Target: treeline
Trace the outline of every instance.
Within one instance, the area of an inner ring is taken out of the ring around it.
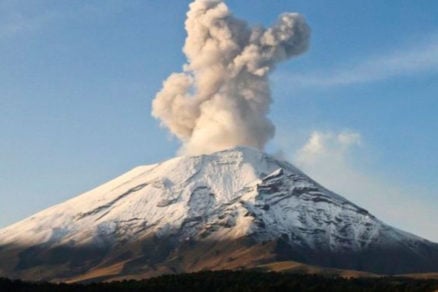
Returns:
[[[28,282],[16,280],[0,279],[0,291],[26,292],[53,291],[82,291],[86,292],[105,291],[156,291],[160,292],[169,291],[237,291],[241,292],[248,291],[369,291],[402,291],[406,292],[415,291],[438,291],[438,280],[419,280],[403,278],[367,278],[353,279],[333,278],[314,275],[302,275],[278,273],[269,273],[246,271],[218,271],[216,272],[202,272],[190,274],[168,275],[141,281],[127,281],[104,283],[80,284],[59,284]]]

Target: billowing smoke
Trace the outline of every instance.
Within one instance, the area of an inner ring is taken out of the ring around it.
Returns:
[[[188,61],[183,68],[183,72],[171,74],[163,84],[163,88],[156,96],[153,102],[152,115],[157,118],[177,137],[184,143],[180,151],[185,154],[199,154],[208,153],[240,145],[251,146],[262,150],[269,139],[274,136],[275,128],[267,116],[271,102],[271,97],[268,76],[277,63],[304,52],[308,46],[310,30],[302,16],[296,13],[285,13],[280,16],[276,24],[269,28],[256,27],[252,28],[245,22],[234,17],[222,0],[195,0],[190,6],[185,25],[187,36],[183,50]]]

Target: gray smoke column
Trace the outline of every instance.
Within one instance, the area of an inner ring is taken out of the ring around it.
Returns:
[[[235,18],[222,0],[197,0],[191,3],[185,24],[187,36],[183,50],[187,58],[182,73],[172,73],[163,84],[163,88],[155,97],[152,107],[152,114],[177,137],[183,142],[180,152],[184,154],[205,154],[239,145],[250,146],[262,150],[269,139],[274,136],[275,128],[267,116],[272,101],[269,87],[268,76],[277,63],[302,53],[308,48],[310,30],[303,17],[296,13],[285,13],[279,16],[276,24],[269,28],[256,27],[252,28],[245,22]]]

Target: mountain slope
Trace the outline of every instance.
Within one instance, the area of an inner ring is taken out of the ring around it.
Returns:
[[[165,273],[194,271],[204,269],[248,268],[271,262],[291,260],[317,265],[382,273],[438,272],[438,245],[384,224],[367,211],[319,185],[292,165],[250,148],[238,147],[209,155],[176,158],[159,164],[139,167],[91,191],[39,213],[0,231],[0,276],[18,277],[26,279],[66,280],[83,279],[106,279],[127,275],[131,277],[147,277]]]

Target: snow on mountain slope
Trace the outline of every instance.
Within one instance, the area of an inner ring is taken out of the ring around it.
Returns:
[[[43,246],[47,247],[66,246],[70,247],[93,246],[109,249],[141,240],[152,236],[159,239],[172,237],[178,242],[210,240],[219,241],[228,241],[246,237],[260,243],[281,239],[289,247],[297,251],[347,253],[396,248],[425,257],[424,247],[438,250],[436,244],[386,225],[365,210],[321,186],[290,164],[250,148],[238,147],[209,155],[175,158],[159,164],[138,167],[99,187],[63,203],[52,207],[0,231],[0,254],[12,246]]]
[[[218,206],[225,204],[236,198],[238,191],[256,180],[261,176],[263,171],[268,173],[276,169],[276,166],[263,158],[261,154],[251,150],[246,153],[239,151],[225,152],[210,156],[190,157],[180,157],[155,165],[138,167],[119,177],[95,189],[56,206],[52,207],[29,218],[0,231],[0,243],[4,244],[12,242],[35,243],[50,240],[73,239],[80,243],[94,240],[100,236],[104,236],[124,227],[130,227],[122,237],[128,238],[134,235],[137,231],[149,226],[154,226],[154,231],[163,233],[182,224],[184,219],[206,215]],[[260,163],[260,169],[255,169],[254,165]]]

